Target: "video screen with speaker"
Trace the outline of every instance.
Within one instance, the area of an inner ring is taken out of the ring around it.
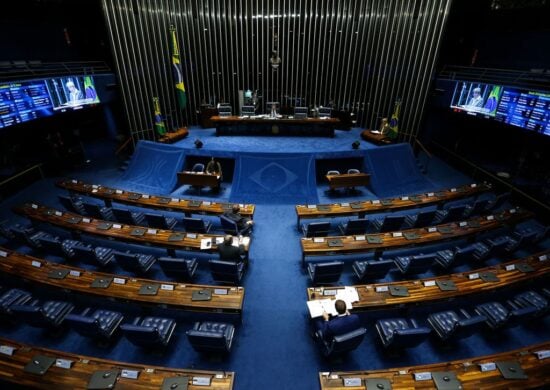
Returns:
[[[69,109],[78,109],[85,105],[99,103],[99,101],[92,76],[72,76],[50,79],[46,80],[46,84],[49,92],[54,110],[59,110],[63,111]]]

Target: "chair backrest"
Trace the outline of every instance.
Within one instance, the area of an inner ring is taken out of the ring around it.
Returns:
[[[42,250],[54,255],[60,256],[64,256],[64,253],[61,240],[57,237],[47,236],[42,236],[37,239],[40,244]]]
[[[496,196],[494,200],[489,204],[489,208],[493,210],[493,209],[497,209],[499,208],[510,198],[511,194],[510,192],[505,192],[507,193],[502,193]]]
[[[99,205],[91,203],[83,202],[83,206],[86,213],[91,216],[95,218],[101,219],[103,218],[103,214],[101,212],[101,208]]]
[[[337,170],[329,170],[326,175],[340,175],[340,172]]]
[[[165,274],[169,275],[177,275],[186,278],[190,278],[191,276],[192,270],[189,269],[187,260],[182,258],[160,257],[156,260],[159,262],[161,268]]]
[[[193,329],[186,332],[189,341],[191,345],[196,351],[205,352],[229,352],[228,346],[229,346],[223,333],[219,333],[197,330]]]
[[[413,271],[419,273],[423,272],[429,269],[434,263],[437,257],[436,251],[431,253],[415,255],[410,258],[409,271]]]
[[[241,108],[241,114],[243,115],[247,115],[252,116],[250,115],[255,115],[255,106],[253,105],[243,105]]]
[[[476,200],[470,210],[469,214],[470,216],[474,216],[479,214],[483,212],[487,207],[489,203],[489,199],[483,199],[481,200]]]
[[[98,262],[94,249],[83,244],[79,245],[75,245],[73,248],[75,255],[75,259],[93,265],[98,265]]]
[[[184,217],[183,220],[183,224],[185,228],[186,231],[204,233],[206,233],[207,229],[204,220],[200,218]]]
[[[114,256],[117,263],[123,268],[131,270],[140,270],[139,261],[139,255],[135,253],[127,253],[123,252],[115,251]]]
[[[146,213],[145,215],[147,222],[151,227],[163,229],[169,229],[168,225],[167,224],[166,219],[163,214],[158,214]]]
[[[466,205],[453,205],[448,208],[444,220],[449,221],[453,221],[462,217],[466,209]]]
[[[62,206],[68,211],[79,213],[79,210],[78,210],[74,207],[73,202],[68,196],[60,195],[58,195],[58,198]]]
[[[123,332],[126,338],[131,342],[136,345],[147,347],[158,347],[164,345],[164,341],[156,327],[150,327],[138,325],[128,324],[124,324],[120,327]]]
[[[414,226],[417,227],[423,227],[427,226],[432,223],[433,220],[436,214],[436,210],[429,210],[425,211],[421,211],[418,215],[415,222]]]
[[[356,174],[360,173],[360,170],[359,169],[351,168],[349,169],[348,169],[347,173],[350,174]]]
[[[329,107],[321,107],[318,109],[319,115],[319,117],[331,117],[331,115],[332,109]]]
[[[347,222],[345,230],[345,234],[347,235],[360,234],[364,234],[366,231],[368,226],[368,222],[369,222],[367,218],[359,218],[357,219],[351,219]]]
[[[122,222],[120,223],[132,225],[135,223],[131,213],[130,211],[126,209],[112,208],[112,211],[117,221]]]
[[[335,262],[319,263],[314,265],[315,269],[312,282],[316,284],[319,283],[333,283],[337,282],[340,278],[341,274],[343,270],[344,263],[339,261],[333,261]]]
[[[426,327],[412,327],[414,328],[402,329],[398,329],[394,331],[392,340],[390,346],[394,348],[409,348],[414,347],[426,340],[430,333],[431,333],[431,329]]]
[[[340,335],[334,337],[331,341],[326,347],[324,353],[327,357],[328,356],[336,355],[344,353],[349,352],[357,348],[362,342],[366,334],[366,328],[362,327],[347,333]]]
[[[70,314],[64,319],[75,331],[84,336],[89,337],[98,337],[102,335],[99,325],[99,321],[91,317],[80,315],[74,314]]]
[[[366,262],[367,266],[365,276],[365,278],[370,279],[380,279],[384,278],[391,269],[395,267],[395,263],[391,260],[368,260]]]
[[[222,228],[226,234],[238,235],[239,233],[238,227],[235,221],[232,220],[222,215],[219,216]]]
[[[457,247],[455,251],[454,259],[454,263],[458,264],[472,259],[476,248],[474,244],[471,244],[464,247]]]
[[[31,294],[26,291],[19,289],[13,288],[3,293],[0,297],[0,313],[11,314],[10,306],[14,305],[22,305],[28,302],[32,298]]]
[[[325,221],[321,221],[323,222],[312,222],[306,225],[306,229],[305,234],[306,237],[323,236],[327,235],[330,229],[330,223]]]
[[[242,263],[211,259],[209,262],[211,273],[213,277],[216,281],[231,283],[237,283],[241,280],[243,268]]]
[[[405,218],[404,216],[396,215],[388,215],[386,216],[385,216],[382,224],[380,230],[380,232],[386,232],[390,231],[397,230],[401,227],[403,223]]]
[[[193,165],[192,170],[194,172],[204,172],[205,168],[205,165],[201,163],[197,163]]]

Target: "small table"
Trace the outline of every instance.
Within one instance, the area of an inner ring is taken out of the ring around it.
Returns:
[[[376,130],[367,130],[369,129],[362,131],[361,136],[364,140],[371,142],[375,144],[380,145],[391,144],[392,140],[388,138],[380,132]]]
[[[200,187],[211,187],[212,189],[219,190],[221,182],[221,176],[219,175],[211,174],[200,172],[187,171],[177,172],[178,178],[178,183],[181,185],[187,184],[188,185]]]
[[[327,175],[326,175],[329,185],[329,189],[333,190],[337,188],[350,188],[360,186],[365,186],[369,184],[370,180],[370,174],[364,173],[351,173],[353,174]]]

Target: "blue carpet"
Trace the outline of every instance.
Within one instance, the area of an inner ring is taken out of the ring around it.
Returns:
[[[176,173],[182,169],[185,156],[184,150],[175,146],[156,143],[148,141],[139,141],[128,167],[121,179],[136,190],[145,191],[153,193],[166,193],[170,192],[175,188],[177,181],[177,177]]]

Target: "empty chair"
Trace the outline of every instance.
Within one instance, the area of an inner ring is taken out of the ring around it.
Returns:
[[[410,256],[399,256],[395,257],[394,262],[398,269],[404,274],[416,274],[425,272],[432,267],[437,257],[437,253],[429,253],[427,254],[421,254]]]
[[[191,170],[193,172],[204,172],[205,168],[204,164],[200,163],[195,163],[197,164],[194,164]]]
[[[114,220],[114,216],[112,212],[111,208],[103,206],[98,205],[93,203],[83,202],[83,206],[86,214],[94,218],[112,221]]]
[[[313,285],[337,283],[340,278],[341,274],[343,270],[344,263],[339,261],[332,261],[334,262],[318,263],[309,263],[307,268],[309,276]]]
[[[400,229],[404,222],[405,218],[404,216],[396,215],[387,215],[381,220],[374,219],[370,221],[378,233],[379,232],[387,232],[396,230]]]
[[[231,350],[235,329],[233,325],[228,323],[223,323],[206,321],[204,322],[195,322],[195,323],[192,329],[187,331],[186,334],[191,345],[197,352],[210,352],[227,353]]]
[[[366,332],[366,328],[362,327],[349,332],[339,335],[333,337],[329,340],[325,340],[324,338],[319,338],[319,342],[323,355],[327,357],[341,355],[349,352],[357,348],[362,342],[365,336]]]
[[[69,258],[73,258],[75,254],[73,247],[78,243],[78,241],[72,240],[62,240],[58,237],[48,236],[42,236],[37,239],[40,244],[41,250],[53,255]]]
[[[196,258],[190,259],[177,258],[169,257],[161,257],[157,259],[159,264],[165,275],[172,276],[186,280],[192,279],[197,269],[198,263]]]
[[[0,223],[0,235],[10,241],[15,239],[15,237],[13,233],[4,223]]]
[[[494,199],[490,201],[487,207],[487,210],[498,210],[504,203],[508,201],[511,195],[510,191],[505,193],[502,193],[497,195]]]
[[[105,340],[111,339],[119,327],[124,317],[121,313],[114,311],[99,309],[92,312],[92,308],[86,308],[81,314],[68,314],[65,320],[75,331],[84,336],[96,339]]]
[[[464,214],[466,209],[466,205],[452,205],[446,209],[437,211],[434,223],[436,224],[440,224],[455,221],[461,218]]]
[[[89,264],[91,265],[104,267],[111,263],[114,257],[112,249],[103,247],[92,247],[91,245],[87,245],[81,242],[80,244],[73,246],[74,256],[75,259]]]
[[[360,170],[359,169],[351,168],[347,170],[347,174],[359,174],[360,172]]]
[[[312,223],[302,225],[302,230],[304,237],[322,237],[327,236],[330,229],[330,223],[325,221],[326,222],[310,222]]]
[[[248,227],[242,228],[244,229],[239,230],[236,221],[232,220],[224,215],[219,215],[221,225],[223,230],[226,234],[230,234],[236,236],[243,234],[248,228]]]
[[[514,301],[521,307],[526,307],[531,306],[536,308],[536,314],[537,316],[545,314],[550,308],[548,299],[535,291],[530,290],[519,294],[514,297]]]
[[[452,253],[448,251],[441,251],[437,252],[436,260],[439,264],[445,268],[447,268],[452,265],[455,266],[461,265],[474,259],[474,254],[476,251],[480,253],[488,248],[482,243],[478,243],[476,242],[463,247],[456,247]]]
[[[22,305],[28,302],[32,298],[30,293],[21,289],[14,288],[4,292],[0,297],[0,314],[7,315],[11,315],[11,309],[10,309],[12,305]]]
[[[76,213],[81,215],[85,215],[87,213],[86,212],[83,206],[83,202],[81,198],[77,197],[70,196],[58,195],[58,198],[62,206],[68,211]]]
[[[183,220],[183,224],[186,231],[191,232],[204,233],[204,234],[208,233],[212,226],[211,222],[203,220],[202,218],[198,218],[184,217]]]
[[[375,327],[384,347],[401,348],[408,348],[416,346],[424,341],[428,337],[431,332],[430,328],[418,325],[414,319],[408,320],[404,318],[393,318],[389,319],[383,319],[376,321]]]
[[[479,331],[485,326],[485,322],[487,318],[483,315],[470,315],[466,310],[460,309],[459,314],[453,310],[449,310],[430,314],[427,320],[440,339],[445,340],[452,338],[465,338]]]
[[[37,231],[32,227],[26,227],[19,225],[12,226],[10,230],[13,234],[15,240],[21,243],[29,245],[30,247],[39,249],[41,247],[39,239],[45,237],[52,237],[50,234],[42,231]]]
[[[467,217],[469,217],[479,215],[485,212],[489,204],[489,200],[487,199],[483,199],[479,200],[478,198],[472,205],[466,207],[465,214],[463,214]]]
[[[489,258],[494,255],[500,251],[504,251],[505,246],[509,243],[508,236],[499,236],[497,237],[489,238],[485,240],[482,245],[478,245],[477,249],[474,252],[473,257],[477,260],[483,260]]]
[[[361,281],[363,280],[372,281],[385,278],[388,273],[395,265],[393,260],[385,260],[382,259],[378,260],[373,260],[355,261],[352,266],[354,272],[357,278]]]
[[[236,262],[211,259],[209,263],[211,274],[214,280],[218,282],[228,283],[233,284],[238,284],[241,280],[244,274],[246,268],[244,262]]]
[[[327,171],[326,175],[340,175],[340,172],[337,170],[331,170]]]
[[[342,235],[354,235],[359,234],[357,235],[365,234],[368,226],[368,222],[367,218],[361,218],[357,219],[351,219],[346,223],[342,223],[338,226],[340,231]]]
[[[144,213],[140,212],[133,212],[127,209],[112,208],[112,212],[117,221],[124,224],[131,225],[146,225],[145,217]]]
[[[176,326],[176,321],[172,319],[159,317],[144,317],[146,318],[137,317],[132,324],[122,324],[120,327],[125,337],[132,343],[139,346],[147,348],[160,348],[165,347],[168,345]]]
[[[452,265],[455,258],[455,253],[453,250],[449,249],[444,249],[446,250],[441,250],[436,252],[436,255],[435,262],[445,269],[451,266]]]
[[[428,226],[432,224],[434,219],[436,215],[436,210],[425,210],[415,214],[405,216],[405,221],[406,225],[410,228],[419,228]]]
[[[510,309],[506,308],[504,305],[498,302],[490,302],[482,304],[476,306],[475,310],[477,314],[482,315],[486,317],[486,323],[493,329],[497,329],[506,326],[510,327],[518,325],[523,320],[531,317],[535,315],[537,311],[536,307],[532,306],[528,306],[519,308],[517,307]]]
[[[66,317],[73,309],[74,305],[68,302],[51,300],[49,301],[45,301],[41,306],[37,300],[29,304],[24,304],[12,305],[10,308],[16,318],[34,327],[49,328],[56,328],[60,326]]]
[[[132,253],[128,251],[124,252],[118,251],[114,251],[113,254],[115,259],[120,266],[125,269],[133,272],[140,273],[146,273],[156,261],[155,257],[151,255],[136,253]]]
[[[232,108],[230,105],[224,104],[226,105],[220,105],[218,108],[218,115],[224,117],[233,115],[232,114]]]
[[[158,214],[146,213],[145,215],[147,222],[149,226],[154,228],[170,230],[176,225],[177,221],[175,218],[170,217],[166,217],[162,214]]]
[[[512,236],[508,236],[508,243],[504,246],[503,250],[507,253],[512,253],[518,249],[528,244],[533,242],[537,236],[537,231],[530,229],[520,229],[522,230],[517,230],[513,232]]]

